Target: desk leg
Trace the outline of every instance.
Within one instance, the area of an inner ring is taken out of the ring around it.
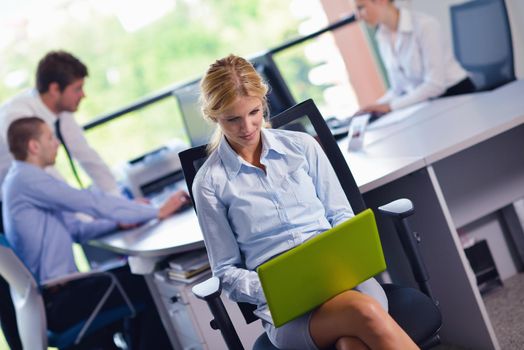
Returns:
[[[422,236],[421,251],[429,272],[432,289],[439,302],[443,318],[443,325],[440,333],[443,342],[475,349],[500,349],[473,274],[461,245],[448,208],[437,180],[432,168],[428,167],[364,194],[365,201],[369,207],[374,208],[395,199],[403,197],[411,199],[415,205],[415,212],[411,224],[412,228]],[[380,215],[376,217],[388,266],[388,271],[395,283],[417,287],[410,273],[408,264],[392,224]]]
[[[505,229],[504,232],[507,233],[506,239],[510,242],[510,248],[514,256],[518,271],[523,271],[524,267],[524,231],[522,226],[519,220],[514,204],[510,204],[499,211],[500,218],[501,222]]]
[[[176,337],[176,333],[173,328],[170,316],[163,303],[155,282],[153,274],[145,274],[144,278],[150,291],[161,319],[164,327],[172,345],[173,349],[183,349]]]

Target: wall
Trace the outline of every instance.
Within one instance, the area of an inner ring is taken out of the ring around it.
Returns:
[[[524,77],[524,1],[520,0],[506,0],[506,5],[508,10],[512,32],[513,40],[514,52],[515,72],[518,78],[523,79]],[[438,19],[442,24],[444,30],[451,40],[451,28],[449,12],[450,5],[465,2],[464,0],[440,0],[436,1],[420,0],[410,0],[413,9],[430,14]]]
[[[382,77],[377,67],[376,58],[369,48],[366,36],[361,26],[356,24],[352,24],[341,28],[332,32],[336,43],[344,60],[349,79],[354,89],[360,106],[371,104],[378,98],[384,94],[386,88]],[[334,22],[342,16],[353,12],[353,5],[352,1],[344,0],[320,0],[330,24]]]

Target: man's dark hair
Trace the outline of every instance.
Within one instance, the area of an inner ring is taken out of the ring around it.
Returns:
[[[60,91],[62,91],[70,84],[76,80],[84,78],[88,75],[88,69],[84,64],[70,53],[63,51],[51,51],[40,60],[37,68],[36,77],[36,87],[39,93],[44,93],[48,91],[50,84],[54,82],[58,83]]]
[[[30,116],[32,117],[25,117],[14,121],[10,125],[7,132],[7,136],[9,149],[13,156],[16,160],[25,161],[28,155],[28,145],[30,140],[39,138],[42,132],[41,126],[45,123],[41,118]]]

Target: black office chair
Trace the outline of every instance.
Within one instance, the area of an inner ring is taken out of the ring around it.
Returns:
[[[394,222],[401,242],[420,290],[391,284],[383,284],[389,303],[389,313],[421,348],[428,348],[440,344],[439,331],[442,323],[438,303],[432,295],[428,275],[417,246],[420,239],[410,230],[407,218],[413,213],[413,206],[408,199],[400,199],[379,208],[380,212],[392,218]],[[294,106],[271,119],[272,128],[286,128],[290,125],[295,131],[297,124],[302,125],[301,130],[314,136],[323,148],[330,162],[355,213],[358,213],[366,209],[362,196],[340,149],[314,102],[310,99]],[[194,295],[207,302],[214,318],[211,322],[212,327],[221,331],[226,343],[230,349],[244,349],[220,298],[221,288],[219,278],[213,277],[193,288]],[[191,197],[193,180],[198,170],[207,158],[206,145],[188,149],[179,154]],[[247,323],[254,322],[258,318],[253,315],[254,305],[243,303],[238,303]],[[254,349],[276,349],[264,333],[255,342]]]
[[[512,38],[508,16],[504,0],[476,0],[450,6],[454,53],[456,57],[461,64],[469,73],[478,91],[490,90],[515,80]]]

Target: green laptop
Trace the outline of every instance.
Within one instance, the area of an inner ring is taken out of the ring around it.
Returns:
[[[273,324],[278,327],[302,315],[342,292],[353,288],[364,281],[386,269],[386,265],[373,212],[368,209],[333,228],[274,258],[259,266],[257,270],[268,305]]]

